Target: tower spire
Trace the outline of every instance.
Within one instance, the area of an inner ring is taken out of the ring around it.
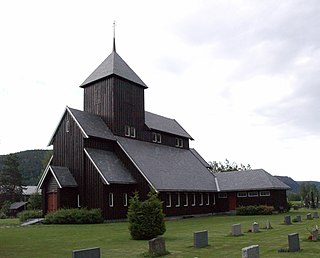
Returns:
[[[116,24],[114,20],[113,25],[113,52],[116,52],[115,35],[115,28]]]

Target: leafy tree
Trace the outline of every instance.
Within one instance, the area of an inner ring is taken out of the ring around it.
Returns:
[[[131,235],[133,239],[151,239],[158,236],[163,234],[166,230],[165,226],[163,210],[162,209],[162,203],[155,192],[151,191],[148,195],[148,199],[144,201],[140,201],[137,191],[131,199],[130,197],[130,203],[127,216],[129,221],[129,230]]]
[[[32,194],[31,195],[28,200],[28,209],[36,210],[40,210],[42,205],[41,206],[42,201],[42,197],[41,197],[40,193],[37,192]]]
[[[211,172],[221,172],[238,171],[247,170],[251,169],[251,168],[250,164],[246,165],[240,163],[240,165],[235,162],[231,162],[227,159],[223,162],[218,161],[220,162],[212,161],[214,162],[209,162]]]
[[[305,207],[307,207],[314,208],[318,206],[319,192],[315,184],[314,184],[303,182],[300,186],[300,190],[301,200],[302,200]]]
[[[22,195],[23,188],[22,183],[22,177],[19,170],[19,163],[16,155],[14,154],[9,154],[4,162],[4,167],[3,167],[1,172],[0,173],[0,192],[2,196],[1,200],[7,200],[11,202],[19,201],[21,199]]]

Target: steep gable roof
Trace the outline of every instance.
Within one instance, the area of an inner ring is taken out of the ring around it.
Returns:
[[[129,66],[118,54],[116,51],[112,51],[112,52],[94,71],[81,85],[80,87],[84,87],[89,84],[103,78],[107,77],[111,75],[116,75],[126,79],[144,87],[145,88],[147,88],[146,84],[142,81],[139,77]]]
[[[85,148],[85,152],[94,166],[95,166],[103,180],[108,185],[112,183],[115,184],[132,184],[136,183],[136,181],[121,161],[116,155],[116,154],[110,151],[103,150],[90,148]]]
[[[131,160],[146,179],[156,191],[216,191],[215,177],[195,156],[190,150],[178,148],[147,142],[139,141],[122,137],[116,137],[120,146],[126,154]]]
[[[76,123],[80,129],[84,137],[84,138],[95,137],[111,140],[115,140],[114,135],[100,116],[84,111],[82,111],[68,107],[66,107],[66,110],[62,118],[49,143],[49,145],[52,145],[56,134],[67,111],[69,113]]]
[[[250,170],[230,172],[225,172],[215,173],[218,181],[219,187],[221,191],[243,191],[252,190],[275,189],[282,189],[286,190],[291,188],[285,184],[278,179],[262,169],[256,169],[254,170]]]
[[[193,139],[183,128],[175,119],[171,119],[149,112],[145,111],[145,123],[148,128],[151,129],[163,132],[168,133],[187,138],[193,140]]]

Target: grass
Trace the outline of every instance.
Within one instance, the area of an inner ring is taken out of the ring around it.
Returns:
[[[170,253],[166,258],[176,257],[226,257],[230,258],[241,257],[241,248],[258,243],[260,247],[260,257],[318,257],[320,250],[319,242],[313,242],[306,240],[309,234],[308,229],[320,223],[320,219],[305,221],[306,213],[314,211],[302,209],[288,213],[293,218],[300,214],[304,221],[290,225],[283,225],[284,214],[265,216],[214,216],[167,221],[166,226],[167,230],[164,236],[167,248]],[[141,241],[131,240],[127,223],[109,223],[93,225],[39,225],[24,227],[19,227],[19,221],[15,219],[0,220],[0,258],[27,258],[31,257],[42,258],[51,258],[72,257],[72,250],[93,247],[100,247],[102,257],[143,257],[143,253],[148,252],[148,241]],[[288,243],[287,234],[299,232],[301,251],[296,253],[278,253],[277,250],[281,248],[287,248]],[[208,230],[209,234],[209,247],[197,249],[193,247],[193,231]],[[231,224],[241,223],[243,235],[238,237],[230,236]],[[260,233],[249,233],[248,230],[253,222],[259,222],[260,228]],[[263,229],[268,219],[274,229]]]

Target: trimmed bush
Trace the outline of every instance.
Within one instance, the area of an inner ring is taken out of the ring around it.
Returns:
[[[91,210],[84,208],[80,209],[61,209],[57,211],[49,213],[45,217],[44,223],[47,224],[93,224],[102,223],[103,219],[102,214],[100,209],[91,209]]]
[[[137,191],[131,199],[130,198],[130,203],[127,216],[129,221],[129,230],[131,235],[133,239],[138,240],[146,240],[151,239],[163,234],[166,230],[165,226],[163,210],[162,209],[162,203],[155,192],[150,192],[148,195],[148,199],[142,202],[139,200],[139,196]]]
[[[272,213],[274,209],[272,206],[261,205],[259,206],[243,206],[236,208],[236,214],[239,215],[272,215]]]
[[[42,215],[42,211],[40,210],[27,210],[23,211],[17,214],[18,219],[19,217],[20,222],[24,222],[30,219],[36,218],[40,218],[44,215]]]

